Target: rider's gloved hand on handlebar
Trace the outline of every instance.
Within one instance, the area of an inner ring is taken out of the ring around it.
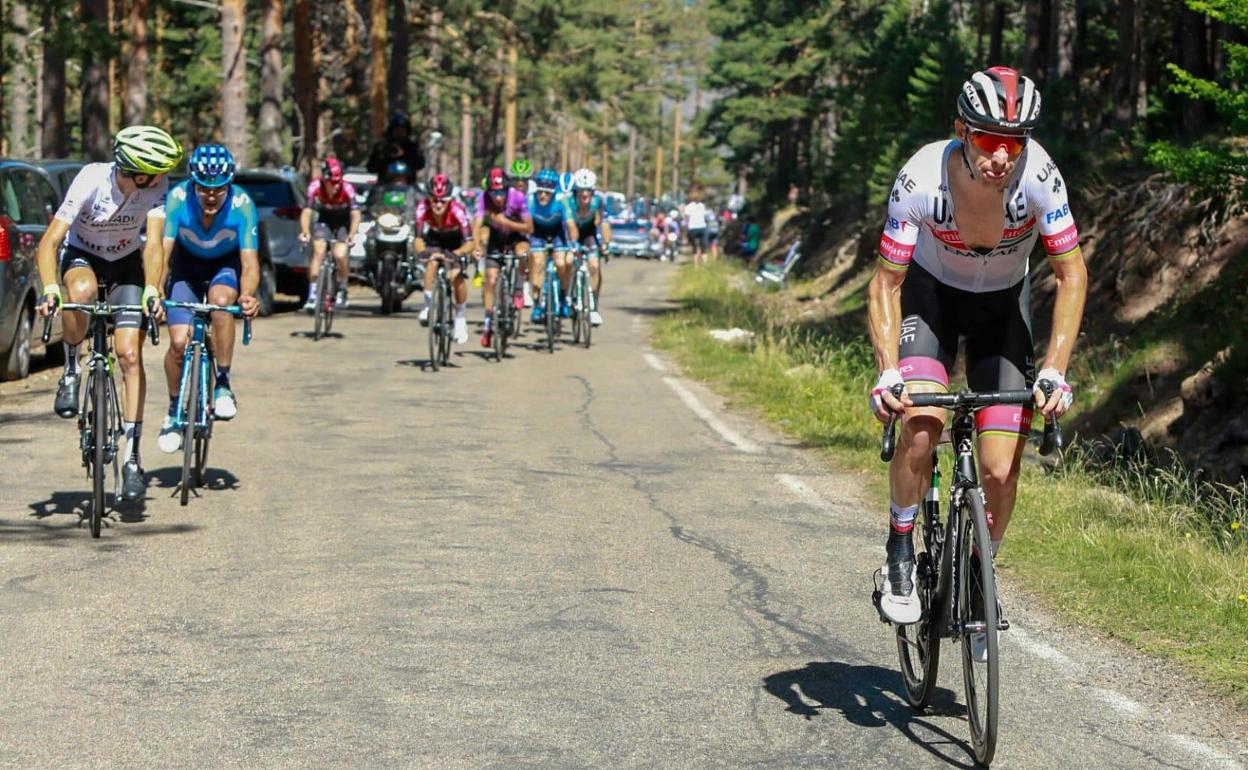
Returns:
[[[62,294],[59,285],[55,284],[48,284],[44,289],[42,299],[36,309],[40,316],[54,315],[59,307],[63,302]]]
[[[904,405],[891,391],[896,385],[904,385],[904,381],[899,371],[891,368],[881,372],[877,381],[870,394],[869,401],[869,407],[876,419],[883,423],[887,423],[892,416],[903,411]]]
[[[1068,410],[1073,402],[1073,391],[1071,387],[1066,381],[1063,374],[1054,368],[1048,367],[1038,373],[1034,390],[1037,407],[1045,417],[1053,415],[1060,417]],[[1043,381],[1049,381],[1053,387],[1051,394],[1046,401],[1044,394],[1038,384]]]

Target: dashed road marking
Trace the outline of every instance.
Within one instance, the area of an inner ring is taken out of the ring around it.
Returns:
[[[652,353],[643,353],[643,360],[653,369],[661,373],[668,373],[668,368],[664,362]]]
[[[833,513],[833,507],[812,488],[798,478],[789,474],[777,474],[776,477],[778,481],[796,495],[799,499],[822,513],[829,514]]]
[[[1067,656],[1051,646],[1035,639],[1016,626],[1009,631],[1009,638],[1023,648],[1035,656],[1053,663],[1069,668],[1076,664]]]
[[[717,433],[726,441],[734,446],[740,451],[746,453],[756,453],[760,451],[760,446],[742,436],[722,422],[715,414],[698,400],[696,396],[675,378],[664,376],[663,380],[697,416]]]
[[[1122,694],[1108,688],[1093,688],[1097,695],[1110,706],[1130,716],[1138,718],[1144,718],[1148,716],[1148,710],[1144,705]]]

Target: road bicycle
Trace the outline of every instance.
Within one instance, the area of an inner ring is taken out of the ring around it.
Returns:
[[[921,536],[916,543],[917,591],[922,609],[918,623],[896,626],[896,639],[906,699],[920,713],[927,707],[936,687],[941,639],[954,639],[961,643],[963,674],[972,744],[978,763],[990,764],[997,744],[1000,670],[998,635],[1010,626],[1000,613],[983,490],[978,483],[974,450],[976,411],[994,405],[1029,405],[1035,401],[1031,390],[976,393],[966,390],[954,393],[916,393],[909,396],[915,407],[942,407],[953,411],[950,433],[954,450],[953,479],[948,491],[948,521],[941,523],[939,499],[940,475],[938,454],[933,452],[931,478],[921,509]],[[1060,427],[1055,418],[1046,421],[1040,452],[1045,455],[1062,446]],[[884,429],[881,456],[886,463],[892,459],[896,445],[895,428],[898,417],[894,415]],[[882,580],[877,572],[873,602],[879,610]],[[1047,398],[1052,392],[1051,382],[1038,383]],[[896,386],[893,394],[900,398],[903,386]],[[976,655],[978,644],[983,644],[983,653]]]
[[[120,498],[119,444],[124,434],[119,395],[112,375],[115,358],[110,344],[109,323],[113,316],[124,313],[144,313],[140,305],[112,305],[108,303],[105,286],[101,285],[96,303],[64,303],[60,310],[81,312],[89,317],[88,335],[91,340],[91,351],[86,366],[86,393],[78,412],[79,446],[83,464],[92,480],[92,496],[88,517],[92,537],[99,538],[103,521],[107,514],[105,491],[107,465],[112,467],[114,501]],[[53,315],[45,316],[42,340],[46,344],[50,338]],[[159,335],[157,323],[149,322],[148,333],[153,345],[158,345]]]
[[[214,312],[224,312],[236,317],[242,317],[242,309],[239,305],[221,306],[204,303],[191,303],[165,300],[165,309],[184,309],[191,313],[191,334],[183,354],[178,401],[170,425],[183,433],[183,463],[179,489],[181,506],[187,505],[191,488],[204,486],[204,477],[215,412],[213,400],[216,378],[216,363],[208,330],[210,314]],[[243,345],[249,345],[251,340],[251,320],[244,318]]]
[[[547,351],[553,353],[556,342],[561,333],[562,325],[561,304],[562,290],[559,279],[557,267],[554,259],[548,259],[545,266],[542,294],[539,305],[542,307],[543,325],[545,333]]]
[[[447,264],[457,264],[462,274],[466,274],[468,260],[466,256],[442,252],[437,271],[432,283],[428,322],[429,359],[431,367],[435,371],[449,363],[451,346],[454,336],[454,303],[453,286]]]
[[[336,301],[337,277],[336,263],[328,247],[323,256],[316,280],[316,291],[317,301],[314,308],[314,325],[313,338],[315,342],[329,334],[332,328]]]
[[[570,305],[572,324],[573,344],[582,344],[587,350],[591,344],[592,329],[591,314],[596,305],[588,263],[583,248],[576,250],[574,255]]]
[[[520,257],[511,252],[490,254],[490,258],[499,262],[501,267],[495,286],[492,344],[496,361],[501,362],[505,354],[509,342],[517,337],[520,333],[523,304],[522,286],[517,282],[522,279],[519,268]]]

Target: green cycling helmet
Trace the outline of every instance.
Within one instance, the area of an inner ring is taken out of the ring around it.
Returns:
[[[126,172],[152,175],[167,173],[175,168],[183,158],[183,150],[180,144],[162,129],[152,126],[132,126],[123,129],[116,134],[113,146],[115,162],[118,168]]]
[[[533,174],[533,167],[531,162],[523,158],[517,158],[511,164],[509,170],[509,175],[512,179],[519,180],[527,180],[531,178]]]

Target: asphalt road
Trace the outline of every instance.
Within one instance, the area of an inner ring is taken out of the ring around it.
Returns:
[[[860,476],[830,473],[816,455],[736,414],[647,348],[648,320],[661,311],[671,266],[618,260],[607,267],[606,321],[590,350],[566,348],[551,355],[523,348],[502,365],[481,358],[475,342],[456,351],[452,369],[425,371],[425,338],[412,313],[381,319],[363,291],[335,328],[342,336],[313,343],[307,316],[289,313],[262,321],[234,365],[240,417],[217,428],[208,489],[182,509],[173,496],[181,461],[154,446],[165,391],[155,355],[144,460],[153,481],[148,500],[128,509],[94,542],[75,511],[90,487],[76,459],[74,425],[50,413],[56,371],[0,389],[0,764],[18,767],[197,767],[668,768],[753,767],[904,768],[970,766],[959,659],[949,646],[934,713],[915,716],[901,699],[893,638],[869,604],[870,576],[882,560],[883,515],[863,506]],[[1246,764],[1246,723],[1167,668],[1027,608],[1027,597],[1007,581],[1003,600],[1015,627],[1004,636],[1002,736],[996,767],[1233,768]]]

